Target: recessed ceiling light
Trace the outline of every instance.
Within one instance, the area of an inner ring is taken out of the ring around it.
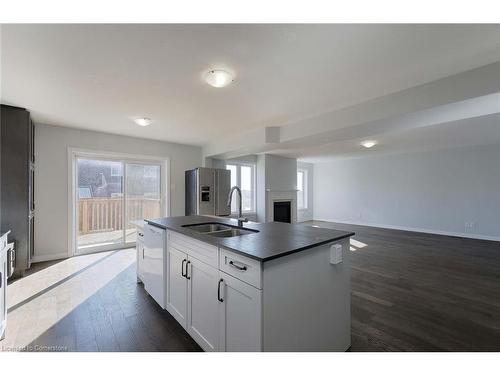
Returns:
[[[209,70],[205,75],[205,81],[210,85],[217,88],[221,88],[226,86],[230,84],[233,80],[234,79],[233,75],[229,72],[222,70]]]
[[[149,118],[143,117],[145,118],[138,118],[133,121],[138,125],[144,127],[150,125],[152,122],[153,121]]]
[[[362,142],[361,141],[361,145],[366,148],[370,148],[376,145],[377,143],[377,141],[371,140],[367,140]]]

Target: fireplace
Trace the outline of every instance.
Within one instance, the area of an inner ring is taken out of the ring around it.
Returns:
[[[292,221],[292,201],[288,200],[289,201],[274,201],[273,204],[273,221],[278,222],[291,223]]]
[[[290,223],[297,223],[297,190],[283,191],[274,191],[266,188],[266,211],[265,218],[266,222],[276,221]]]

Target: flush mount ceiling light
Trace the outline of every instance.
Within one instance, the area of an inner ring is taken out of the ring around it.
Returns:
[[[233,80],[234,79],[233,75],[229,72],[222,70],[211,70],[206,73],[204,78],[206,82],[207,83],[212,86],[217,88],[221,88],[226,86],[230,84]]]
[[[361,145],[366,148],[370,148],[376,145],[377,143],[377,141],[371,140],[367,140],[362,142],[361,141]]]
[[[134,120],[135,123],[140,126],[144,127],[150,125],[152,122],[153,121],[149,118],[144,117],[142,118],[138,118]]]

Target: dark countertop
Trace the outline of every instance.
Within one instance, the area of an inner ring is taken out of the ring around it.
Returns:
[[[236,226],[237,220],[220,217],[198,216],[180,216],[149,220],[145,221],[157,227],[174,231],[213,245],[225,248],[264,262],[296,252],[301,251],[327,243],[336,241],[353,235],[355,233],[330,229],[318,228],[301,224],[291,224],[276,222],[264,223],[244,222],[244,228],[254,229],[260,232],[227,238],[219,238],[204,234],[201,234],[183,226],[191,224],[216,222]]]

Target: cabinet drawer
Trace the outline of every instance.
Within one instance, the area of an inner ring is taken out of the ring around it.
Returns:
[[[226,273],[233,276],[238,279],[256,287],[261,290],[262,280],[261,263],[258,261],[222,248],[220,250],[220,261],[219,268]]]
[[[169,245],[176,249],[185,253],[213,267],[218,268],[218,248],[214,246],[173,231],[168,231],[168,235],[167,240],[169,241]]]

